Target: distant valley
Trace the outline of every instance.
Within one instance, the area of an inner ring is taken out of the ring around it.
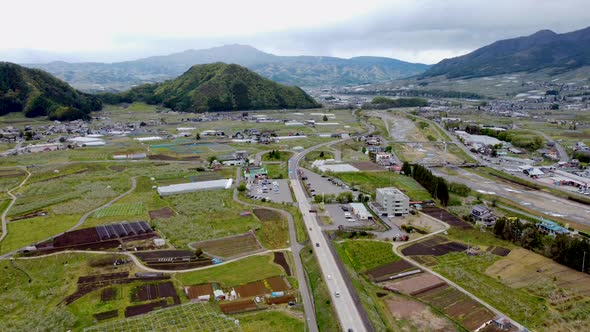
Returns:
[[[177,77],[194,65],[217,62],[234,63],[248,68],[276,82],[285,84],[310,87],[319,86],[338,86],[382,82],[417,75],[422,73],[430,67],[424,64],[406,62],[394,59],[381,57],[356,57],[348,59],[318,56],[279,56],[263,52],[247,45],[226,45],[221,47],[199,50],[189,50],[164,56],[157,56],[131,61],[112,63],[80,63],[52,62],[44,64],[28,64],[24,66],[42,69],[64,80],[73,86],[84,91],[95,92],[125,90],[135,85],[158,82]]]

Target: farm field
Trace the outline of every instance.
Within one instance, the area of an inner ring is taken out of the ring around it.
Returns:
[[[289,238],[288,229],[288,222],[281,214],[272,210],[264,209],[254,209],[253,212],[261,221],[261,228],[255,232],[256,234],[262,244],[268,249],[279,249],[288,247]]]
[[[145,209],[142,203],[141,202],[128,204],[123,203],[119,204],[115,204],[97,211],[92,215],[96,218],[110,217],[114,216],[121,217],[130,217],[140,215],[145,213]]]
[[[169,218],[153,220],[152,223],[169,239],[170,243],[178,248],[185,248],[191,242],[241,234],[261,226],[260,222],[252,215],[246,216],[240,216],[241,212],[252,210],[236,203],[232,198],[233,191],[229,190],[209,190],[205,193],[201,192],[168,196],[164,199],[178,214]]]
[[[467,250],[467,246],[461,243],[451,241],[439,235],[435,235],[425,240],[416,242],[409,245],[405,247],[401,250],[404,255],[411,256],[441,256],[451,252],[461,252]]]
[[[460,328],[454,325],[453,322],[440,315],[435,314],[433,310],[425,304],[418,301],[407,298],[392,296],[386,298],[385,302],[390,313],[395,319],[397,327],[396,331],[460,331]]]
[[[357,240],[359,241],[344,241],[340,243],[334,243],[335,248],[355,289],[361,304],[376,331],[393,330],[395,323],[391,320],[384,300],[388,293],[381,287],[373,284],[364,277],[361,273],[366,271],[367,267],[377,266],[387,262],[390,262],[399,258],[393,254],[391,244],[381,242]],[[375,255],[374,259],[360,259],[362,258]]]
[[[378,172],[361,172],[339,173],[335,176],[350,185],[358,185],[363,192],[374,193],[377,188],[392,186],[399,188],[409,196],[411,200],[425,200],[432,199],[429,193],[412,178],[392,172],[384,171]]]
[[[336,247],[348,257],[354,269],[360,272],[365,272],[376,267],[399,260],[399,257],[394,254],[390,243],[364,240],[363,240],[356,240],[352,241],[345,241],[336,245]]]
[[[0,267],[3,272],[2,282],[3,290],[0,294],[0,307],[5,308],[0,323],[0,331],[29,331],[41,329],[49,331],[66,330],[74,326],[80,327],[87,326],[92,319],[93,312],[81,313],[74,310],[70,306],[58,305],[68,294],[73,293],[76,288],[77,280],[79,276],[103,273],[109,273],[113,267],[92,267],[88,263],[99,256],[90,254],[65,253],[48,257],[29,259],[16,259],[13,264],[8,260],[0,261]],[[127,269],[131,267],[123,266],[119,269]],[[120,257],[112,254],[113,259]],[[102,254],[101,258],[108,257]],[[30,276],[31,283],[27,282]]]
[[[501,258],[495,255],[487,254],[471,257],[463,253],[454,252],[443,256],[436,257],[437,264],[433,269],[439,273],[452,280],[474,294],[495,307],[500,311],[510,313],[511,317],[520,322],[527,321],[528,326],[535,328],[540,328],[543,317],[547,309],[546,301],[522,289],[514,289],[504,284],[501,279],[493,278],[485,274],[485,270]],[[481,286],[485,284],[485,288]]]
[[[253,233],[249,232],[248,233],[241,235],[217,239],[190,243],[188,246],[195,249],[198,248],[202,249],[204,253],[217,257],[225,259],[238,257],[259,251],[263,249]]]
[[[273,255],[268,254],[244,258],[234,262],[197,271],[178,273],[174,275],[174,279],[184,285],[195,285],[212,282],[218,282],[224,287],[228,287],[235,286],[258,280],[271,277],[285,274],[284,270],[278,265],[273,263]]]
[[[133,332],[161,330],[162,331],[217,331],[221,332],[238,331],[242,330],[235,325],[233,318],[223,315],[215,305],[208,303],[188,303],[183,305],[170,308],[163,309],[133,318],[106,323],[84,329],[84,331],[126,331]]]
[[[233,317],[239,320],[241,328],[245,332],[276,331],[298,332],[304,330],[304,321],[294,317],[288,313],[276,310],[267,310],[264,312],[254,313],[250,313],[235,315]]]

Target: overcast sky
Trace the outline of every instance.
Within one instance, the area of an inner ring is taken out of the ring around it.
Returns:
[[[326,55],[344,57],[367,55],[392,57],[411,62],[435,63],[445,58],[461,55],[497,40],[531,34],[543,28],[565,33],[590,26],[590,0],[341,0],[337,1],[325,0],[240,0],[236,1],[218,0],[106,0],[96,1],[66,0],[19,0],[5,1],[0,5],[0,60],[20,62],[43,62],[55,60],[78,61],[118,61],[171,53],[193,48],[206,48],[230,43],[249,44],[261,50],[280,55]]]

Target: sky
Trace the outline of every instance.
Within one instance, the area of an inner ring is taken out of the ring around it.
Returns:
[[[305,0],[290,1],[274,0],[200,0],[107,0],[95,1],[65,0],[21,0],[16,1],[3,1],[1,7],[3,14],[0,23],[0,61],[27,62],[45,62],[59,60],[75,62],[84,61],[111,62],[129,60],[155,55],[163,55],[190,49],[198,49],[237,43],[251,45],[263,51],[279,55],[317,55],[347,57],[366,55],[390,57],[412,62],[432,64],[446,58],[462,55],[497,40],[527,35],[542,29],[550,29],[560,34],[590,26],[590,0],[363,0],[359,1]]]

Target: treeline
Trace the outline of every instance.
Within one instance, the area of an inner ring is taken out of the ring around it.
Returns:
[[[394,99],[381,96],[378,96],[373,98],[371,102],[363,106],[364,108],[383,109],[393,108],[412,107],[423,107],[428,106],[428,100],[421,98],[402,98]]]
[[[425,167],[417,164],[412,165],[407,162],[403,163],[401,171],[407,176],[411,176],[431,194],[434,198],[439,199],[442,206],[447,206],[449,202],[449,189],[446,180],[441,177],[435,176],[432,173],[432,172]]]
[[[99,111],[102,107],[102,103],[97,97],[77,91],[66,83],[40,70],[27,68],[14,64],[0,62],[0,115],[15,112],[21,112],[27,117],[47,116],[52,120],[64,120],[87,119],[91,111]]]
[[[532,150],[536,150],[543,147],[545,140],[540,136],[534,133],[526,131],[512,131],[508,130],[502,131],[495,130],[491,128],[483,128],[477,125],[470,124],[466,126],[465,131],[470,134],[477,135],[485,135],[497,138],[499,140],[509,142],[515,146]]]
[[[588,271],[588,264],[590,261],[590,241],[584,238],[572,237],[565,235],[558,235],[555,237],[544,236],[544,234],[538,230],[534,223],[529,222],[525,223],[521,222],[518,218],[512,218],[500,217],[496,222],[494,229],[494,233],[496,237],[506,240],[543,255],[561,264],[576,270],[580,271],[582,267],[585,253],[588,257],[585,262],[584,272]]]

